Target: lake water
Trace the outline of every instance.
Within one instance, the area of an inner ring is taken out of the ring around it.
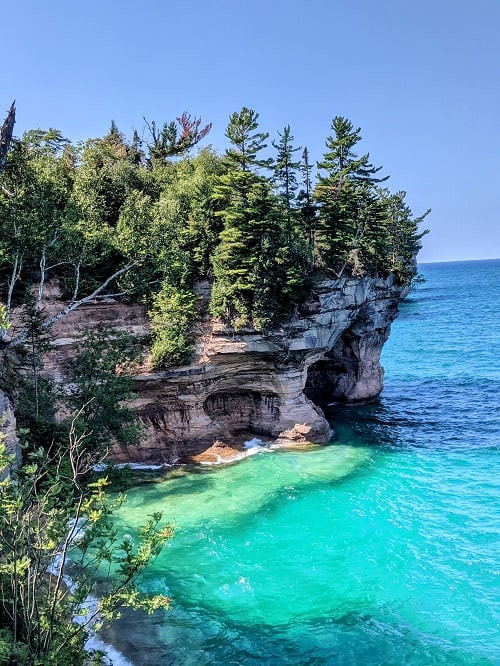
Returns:
[[[177,525],[176,535],[140,583],[143,590],[173,597],[173,610],[150,615],[128,612],[105,634],[133,665],[268,664],[355,665],[500,664],[498,636],[499,512],[498,434],[500,430],[500,366],[499,362],[500,260],[422,265],[426,282],[403,303],[381,360],[386,370],[385,387],[379,403],[366,407],[332,408],[329,415],[337,434],[331,445],[307,452],[262,452],[232,466],[182,470],[160,483],[139,486],[127,492],[129,501],[118,513],[119,529],[129,533],[157,509]]]

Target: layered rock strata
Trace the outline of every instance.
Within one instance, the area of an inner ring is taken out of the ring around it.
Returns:
[[[320,406],[333,402],[358,403],[373,400],[382,390],[383,372],[379,362],[382,347],[388,336],[391,323],[397,315],[402,290],[391,276],[386,279],[366,278],[329,280],[316,287],[312,300],[297,311],[286,325],[264,334],[249,330],[234,333],[206,314],[199,325],[194,361],[191,365],[160,372],[143,371],[135,377],[135,390],[139,396],[134,405],[147,430],[140,447],[113,451],[118,461],[153,462],[170,462],[189,459],[210,447],[214,457],[224,458],[225,449],[239,448],[243,440],[253,436],[299,442],[325,442],[331,433]],[[53,374],[63,382],[62,360],[71,353],[72,344],[84,325],[101,321],[140,334],[148,332],[147,316],[140,306],[131,307],[120,303],[100,303],[83,307],[57,323],[51,361]],[[207,285],[200,285],[200,302],[207,302]]]

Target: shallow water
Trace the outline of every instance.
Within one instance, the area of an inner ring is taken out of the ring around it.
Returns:
[[[119,529],[130,533],[157,509],[177,525],[176,535],[140,583],[144,591],[167,594],[174,599],[173,610],[152,616],[128,613],[105,636],[135,664],[499,664],[498,632],[498,450],[500,378],[497,311],[500,301],[500,261],[424,265],[421,269],[428,281],[404,302],[383,355],[387,381],[380,403],[366,407],[332,409],[329,415],[338,433],[331,445],[306,452],[281,451],[257,454],[242,462],[221,468],[189,469],[160,483],[138,486],[127,493],[129,501],[119,513]]]

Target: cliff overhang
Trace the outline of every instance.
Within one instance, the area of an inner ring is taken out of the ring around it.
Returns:
[[[152,372],[146,364],[135,378],[134,387],[137,397],[133,404],[144,427],[144,434],[140,447],[114,448],[113,455],[118,462],[167,463],[203,460],[203,451],[212,451],[207,460],[223,458],[242,448],[244,441],[253,437],[300,445],[308,442],[323,443],[331,436],[330,426],[321,408],[330,403],[360,403],[374,400],[383,388],[383,370],[380,364],[380,355],[398,309],[403,290],[391,274],[388,278],[369,277],[326,280],[316,286],[311,300],[301,308],[282,327],[263,333],[253,330],[233,331],[208,315],[207,307],[201,307],[202,316],[197,324],[195,351],[191,365]],[[106,324],[141,335],[148,334],[149,326],[145,309],[141,306],[109,301],[85,305],[58,322],[53,328],[54,340],[46,368],[63,384],[65,380],[63,369],[75,342],[89,322]],[[209,292],[205,283],[199,287],[200,301],[207,304]]]

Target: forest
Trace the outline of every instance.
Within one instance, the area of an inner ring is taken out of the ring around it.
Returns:
[[[231,114],[226,132],[229,146],[222,156],[211,146],[194,150],[212,128],[186,113],[162,125],[145,119],[143,131],[127,139],[113,121],[107,135],[74,145],[57,130],[31,130],[11,143],[0,179],[0,293],[6,325],[0,331],[2,342],[14,347],[26,341],[27,329],[7,333],[13,307],[30,303],[31,312],[40,312],[46,281],[59,279],[69,304],[60,317],[90,299],[119,298],[147,303],[152,327],[152,366],[165,367],[188,362],[192,343],[191,331],[195,310],[194,284],[205,279],[212,283],[210,311],[235,329],[267,330],[288,317],[298,303],[303,302],[318,279],[395,274],[400,283],[409,284],[415,275],[415,259],[423,232],[418,227],[427,213],[414,218],[402,192],[391,193],[368,154],[357,154],[362,131],[341,115],[333,118],[323,157],[316,164],[306,149],[297,145],[288,125],[273,138],[259,128],[259,114],[245,107]],[[42,321],[42,328],[49,328],[53,321]]]
[[[50,326],[83,304],[110,298],[146,305],[151,325],[151,368],[165,368],[189,363],[194,341],[193,329],[197,314],[196,284],[206,282],[211,286],[210,312],[233,331],[266,331],[286,320],[323,279],[393,275],[401,285],[410,286],[416,275],[416,256],[424,233],[419,227],[428,212],[414,217],[402,191],[391,193],[385,184],[387,177],[358,149],[362,131],[341,115],[333,118],[323,157],[317,162],[297,143],[288,124],[273,137],[259,127],[259,113],[245,107],[231,114],[226,132],[229,147],[221,155],[211,146],[199,148],[212,126],[186,113],[167,123],[144,120],[143,129],[127,139],[113,121],[107,135],[74,144],[55,129],[27,131],[21,138],[13,137],[14,105],[2,128],[0,147],[0,398],[6,394],[15,406],[23,465],[6,451],[0,429],[0,664],[102,664],[100,653],[86,654],[83,646],[91,628],[112,620],[124,605],[151,611],[170,606],[168,597],[140,595],[136,580],[175,532],[159,513],[148,517],[138,540],[118,540],[111,516],[125,498],[107,493],[120,488],[124,477],[111,467],[103,477],[93,471],[105,458],[112,442],[138,443],[141,430],[126,402],[132,395],[132,374],[138,355],[138,341],[123,333],[89,328],[77,347],[70,369],[71,389],[63,395],[43,371],[43,357],[50,344]],[[57,313],[47,317],[43,305],[47,286],[57,280],[66,303]],[[99,595],[98,605],[88,606],[89,595]],[[65,574],[70,565],[72,581]]]

